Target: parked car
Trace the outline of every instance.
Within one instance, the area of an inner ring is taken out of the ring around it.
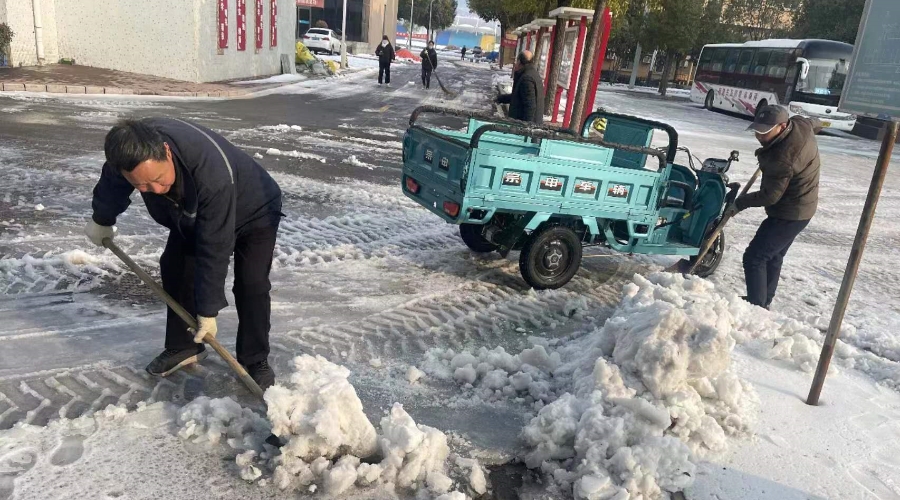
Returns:
[[[476,61],[480,60],[483,54],[483,49],[479,46],[474,46],[471,52],[473,57],[473,60]]]
[[[335,30],[324,28],[312,28],[307,31],[303,38],[304,45],[312,52],[324,52],[329,54],[342,53],[341,34],[340,30]]]

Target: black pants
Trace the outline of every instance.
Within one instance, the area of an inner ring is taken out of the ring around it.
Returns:
[[[783,260],[794,240],[810,222],[809,220],[794,221],[768,217],[760,226],[756,234],[743,255],[743,264],[747,289],[747,300],[751,303],[758,306],[768,308],[774,298],[779,281]]]
[[[235,276],[233,290],[239,322],[236,343],[237,359],[244,367],[266,359],[269,353],[269,339],[271,307],[270,300],[271,285],[269,279],[277,230],[277,223],[273,226],[264,226],[248,230],[236,239],[234,252]],[[179,233],[171,232],[165,249],[160,259],[160,267],[164,289],[190,313],[196,315],[194,287],[196,252],[193,241],[184,239]],[[187,331],[188,325],[172,310],[168,308],[165,348],[178,350],[200,348],[193,340],[193,335]]]
[[[430,87],[430,83],[432,72],[432,68],[423,66],[422,69],[422,82],[426,89]]]
[[[378,83],[380,84],[384,83],[389,84],[390,82],[390,63],[379,62],[379,72]]]

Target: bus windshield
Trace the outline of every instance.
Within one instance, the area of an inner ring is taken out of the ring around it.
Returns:
[[[798,80],[797,87],[798,92],[821,95],[832,96],[840,96],[846,78],[848,73],[849,65],[848,61],[843,59],[809,59],[809,72],[807,78]]]

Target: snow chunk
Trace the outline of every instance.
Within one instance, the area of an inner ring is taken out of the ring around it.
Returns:
[[[318,161],[322,163],[326,163],[326,158],[315,154],[302,152],[294,150],[290,151],[282,151],[276,148],[268,148],[265,153],[271,156],[282,156],[305,159],[309,159]]]
[[[423,377],[426,376],[424,372],[413,366],[410,366],[407,372],[407,379],[410,384],[414,384]]]
[[[400,404],[395,403],[392,408],[390,414],[382,419],[381,424],[383,435],[381,439],[381,450],[384,457],[382,464],[385,469],[383,475],[396,476],[396,484],[402,487],[411,487],[414,483],[423,481],[430,472],[443,469],[449,452],[446,435],[436,429],[422,425],[417,425]]]
[[[237,450],[252,450],[260,447],[270,428],[269,423],[250,409],[244,408],[230,398],[213,399],[204,396],[196,399],[181,409],[178,415],[178,422],[181,427],[177,434],[180,438],[197,443],[208,443],[215,446],[225,440],[230,447]],[[246,456],[243,460],[250,460]]]
[[[372,164],[366,163],[358,159],[356,155],[351,155],[351,156],[343,160],[342,159],[342,163],[352,165],[352,166],[365,168],[373,171],[376,167]]]
[[[38,204],[33,208],[37,211],[42,211],[45,209],[44,205],[40,204]]]

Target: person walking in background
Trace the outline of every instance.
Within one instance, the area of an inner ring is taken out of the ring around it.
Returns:
[[[430,82],[432,73],[438,64],[436,51],[434,50],[434,41],[429,41],[426,49],[424,49],[420,54],[422,61],[422,81],[423,85],[426,89],[430,89]]]
[[[466,55],[467,50],[466,46],[463,46],[461,50],[461,60],[464,60]]]
[[[798,115],[791,118],[784,106],[770,105],[761,108],[748,130],[753,130],[761,146],[756,152],[762,174],[760,190],[737,198],[730,216],[751,207],[764,207],[767,215],[743,255],[743,263],[747,292],[746,301],[768,310],[776,293],[784,258],[795,239],[807,226],[816,212],[819,192],[820,158],[815,136],[822,123]]]
[[[394,49],[386,35],[385,34],[380,44],[376,49],[375,54],[379,59],[379,69],[378,84],[381,85],[383,83],[389,86],[390,84],[390,67],[392,62],[396,59],[396,55]]]
[[[529,51],[524,51],[519,54],[514,70],[514,81],[511,94],[499,95],[495,101],[500,104],[509,104],[508,118],[540,124],[543,122],[543,111],[544,93],[542,81],[533,63],[533,54]]]

